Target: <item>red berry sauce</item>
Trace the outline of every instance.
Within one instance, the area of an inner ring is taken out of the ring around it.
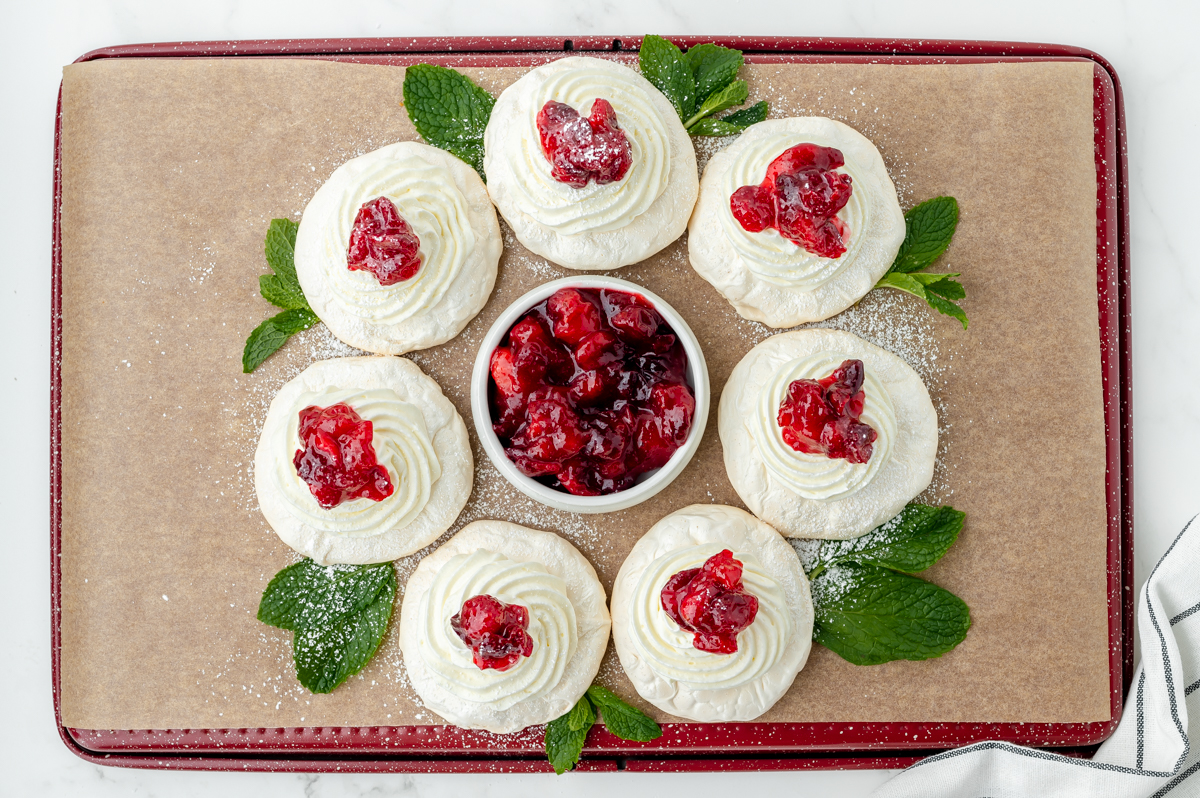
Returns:
[[[777,417],[784,441],[795,451],[812,454],[823,454],[832,459],[843,459],[859,465],[869,461],[877,435],[876,430],[858,421],[864,409],[865,393],[863,389],[865,370],[862,360],[846,360],[828,376],[820,380],[798,379],[789,384],[786,396],[781,402]]]
[[[481,670],[492,669],[503,671],[517,663],[520,657],[532,655],[533,639],[528,635],[529,615],[527,608],[517,604],[506,604],[489,595],[478,595],[465,601],[459,612],[451,618],[450,624],[453,631],[471,650],[474,664]]]
[[[373,426],[371,421],[362,419],[352,407],[341,402],[326,408],[310,405],[299,412],[299,435],[305,447],[295,452],[293,462],[300,477],[323,508],[330,509],[345,501],[360,498],[382,501],[393,493],[394,487],[385,468],[377,464],[373,443]]]
[[[673,575],[662,589],[660,596],[661,606],[671,619],[684,630],[693,633],[693,647],[701,651],[722,654],[737,653],[737,635],[753,623],[758,611],[758,598],[745,591],[742,581],[743,563],[733,558],[731,550],[723,550],[708,559],[700,568],[687,569]]]
[[[673,330],[647,300],[633,293],[585,288],[564,288],[525,313],[490,357],[490,402],[494,429],[511,461],[524,473],[556,489],[579,495],[606,495],[631,487],[642,473],[662,467],[689,436],[695,410],[695,398],[686,381],[687,357]]]
[[[418,237],[389,198],[381,196],[362,205],[357,213],[350,236],[347,258],[349,270],[370,271],[382,285],[387,286],[411,279],[420,269],[421,263],[418,253],[420,242]]]
[[[536,122],[543,152],[552,166],[552,177],[574,188],[583,188],[592,180],[601,185],[622,180],[632,164],[632,151],[625,134],[618,123],[615,111],[609,102],[600,97],[593,101],[590,117],[584,118],[571,106],[555,101],[547,102],[538,114]]]
[[[850,230],[836,215],[848,202],[852,193],[851,176],[833,170],[844,165],[844,156],[839,150],[806,143],[791,147],[771,162],[761,185],[740,187],[730,198],[730,207],[735,218],[748,232],[759,232],[772,227],[784,237],[814,254],[828,258],[839,258],[845,251]]]

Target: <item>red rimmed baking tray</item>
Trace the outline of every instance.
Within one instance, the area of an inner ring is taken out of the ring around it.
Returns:
[[[1132,625],[1133,621],[1131,371],[1127,187],[1124,118],[1119,80],[1111,66],[1096,53],[1068,46],[990,42],[729,37],[680,37],[673,40],[686,45],[712,41],[744,51],[748,62],[822,62],[907,64],[1085,60],[1094,64],[1095,161],[1097,182],[1097,292],[1107,448],[1108,573],[1111,721],[1085,723],[805,723],[666,724],[663,737],[652,743],[628,743],[596,728],[585,751],[580,770],[699,771],[904,767],[931,753],[981,740],[999,739],[1086,755],[1115,729],[1132,672]],[[61,737],[72,751],[91,762],[131,767],[226,770],[380,772],[548,772],[539,734],[519,733],[501,743],[455,727],[418,726],[357,728],[199,729],[113,731],[63,727],[60,708],[61,488],[61,332],[60,179],[61,94],[55,144],[52,269],[51,510],[52,666],[56,717]],[[597,53],[637,48],[641,37],[435,38],[221,42],[134,45],[96,50],[77,59],[281,56],[402,65],[420,61],[469,66],[511,66],[541,63],[567,51]]]

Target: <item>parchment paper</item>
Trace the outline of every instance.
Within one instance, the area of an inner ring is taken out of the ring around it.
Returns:
[[[62,719],[68,727],[105,729],[408,725],[442,723],[418,703],[405,678],[393,628],[373,663],[330,696],[311,696],[294,680],[289,635],[254,619],[262,588],[293,556],[257,511],[249,467],[266,406],[280,385],[315,359],[352,353],[320,326],[294,339],[254,374],[242,375],[239,358],[248,331],[276,310],[258,295],[265,229],[272,216],[297,218],[317,188],[345,159],[415,135],[401,104],[402,67],[279,59],[123,59],[68,66],[63,82],[63,393]],[[794,686],[763,721],[970,721],[1083,722],[1109,719],[1104,436],[1095,278],[1095,187],[1089,62],[935,66],[762,64],[746,67],[753,99],[770,99],[774,116],[822,113],[853,124],[880,147],[906,208],[933,195],[953,194],[963,209],[957,237],[936,270],[962,272],[970,330],[898,292],[878,291],[831,322],[898,352],[922,373],[940,413],[942,452],[926,501],[954,503],[969,519],[958,543],[925,577],[959,594],[971,607],[973,626],[964,644],[938,660],[856,668],[818,646]],[[704,345],[714,393],[707,434],[693,463],[665,492],[635,509],[599,517],[572,516],[537,505],[506,485],[477,446],[475,492],[459,523],[492,516],[562,533],[592,559],[608,589],[630,544],[662,515],[696,501],[740,504],[724,473],[715,415],[720,388],[739,357],[772,331],[742,319],[689,268],[683,239],[656,257],[615,273],[662,294],[689,322]],[[411,356],[446,389],[470,428],[469,370],[482,334],[502,309],[531,286],[569,273],[523,251],[506,227],[506,249],[495,294],[464,334],[442,347]],[[495,94],[524,69],[465,70]],[[637,698],[610,651],[600,677],[622,696]],[[702,161],[726,141],[696,139]],[[397,564],[402,584],[420,554]]]

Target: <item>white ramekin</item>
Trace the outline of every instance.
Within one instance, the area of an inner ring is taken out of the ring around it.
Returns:
[[[613,277],[580,275],[548,282],[530,291],[511,304],[496,320],[485,336],[474,363],[471,388],[471,404],[476,430],[486,453],[494,465],[507,480],[527,496],[556,509],[587,514],[617,511],[636,505],[657,494],[681,473],[699,447],[709,413],[710,389],[707,367],[697,338],[683,318],[665,301],[642,286]],[[490,357],[504,336],[522,314],[565,286],[616,290],[639,294],[648,300],[675,332],[687,356],[687,379],[695,394],[696,407],[691,430],[685,444],[677,449],[665,466],[642,476],[639,482],[625,490],[605,496],[578,496],[553,489],[521,473],[507,456],[493,429],[488,396]]]

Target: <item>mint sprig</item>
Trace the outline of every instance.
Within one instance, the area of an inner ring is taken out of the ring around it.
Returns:
[[[407,67],[403,87],[404,104],[419,135],[429,144],[450,152],[472,166],[486,182],[483,167],[484,146],[483,136],[495,102],[494,98],[464,75],[450,68],[428,64],[417,64]]]
[[[646,35],[639,51],[639,66],[642,73],[672,104],[690,135],[719,136],[737,134],[750,125],[765,120],[769,108],[765,101],[717,119],[714,114],[744,103],[748,98],[748,85],[736,75],[745,61],[740,51],[709,43],[694,46],[684,53],[674,44],[660,36]]]
[[[854,664],[869,665],[898,660],[922,660],[943,655],[964,640],[971,624],[968,605],[947,590],[912,575],[934,565],[956,541],[966,515],[948,506],[936,507],[911,503],[895,518],[862,537],[846,541],[822,541],[809,571],[815,614],[813,639]]]
[[[936,310],[960,321],[965,329],[969,326],[965,312],[953,301],[965,298],[965,290],[962,284],[951,278],[959,277],[960,273],[938,274],[918,273],[932,265],[947,249],[956,229],[959,213],[957,201],[952,196],[934,197],[918,205],[905,214],[906,235],[894,262],[875,287],[894,288],[922,298]]]
[[[280,348],[293,335],[311,327],[320,320],[309,306],[297,277],[294,262],[294,250],[298,224],[288,219],[273,219],[269,225],[264,244],[265,258],[275,274],[259,276],[260,295],[284,311],[260,323],[249,335],[244,348],[242,362],[244,373],[251,373],[268,357]]]
[[[313,693],[328,693],[363,668],[375,654],[387,630],[397,590],[397,581],[392,564],[322,566],[308,558],[281,570],[269,583],[262,596],[257,617],[263,623],[293,632],[293,657],[298,680]]]
[[[662,736],[661,727],[651,718],[627,703],[603,686],[593,684],[568,713],[546,724],[545,747],[548,760],[558,775],[573,769],[578,762],[589,731],[596,722],[598,712],[607,730],[623,740],[646,742]]]

